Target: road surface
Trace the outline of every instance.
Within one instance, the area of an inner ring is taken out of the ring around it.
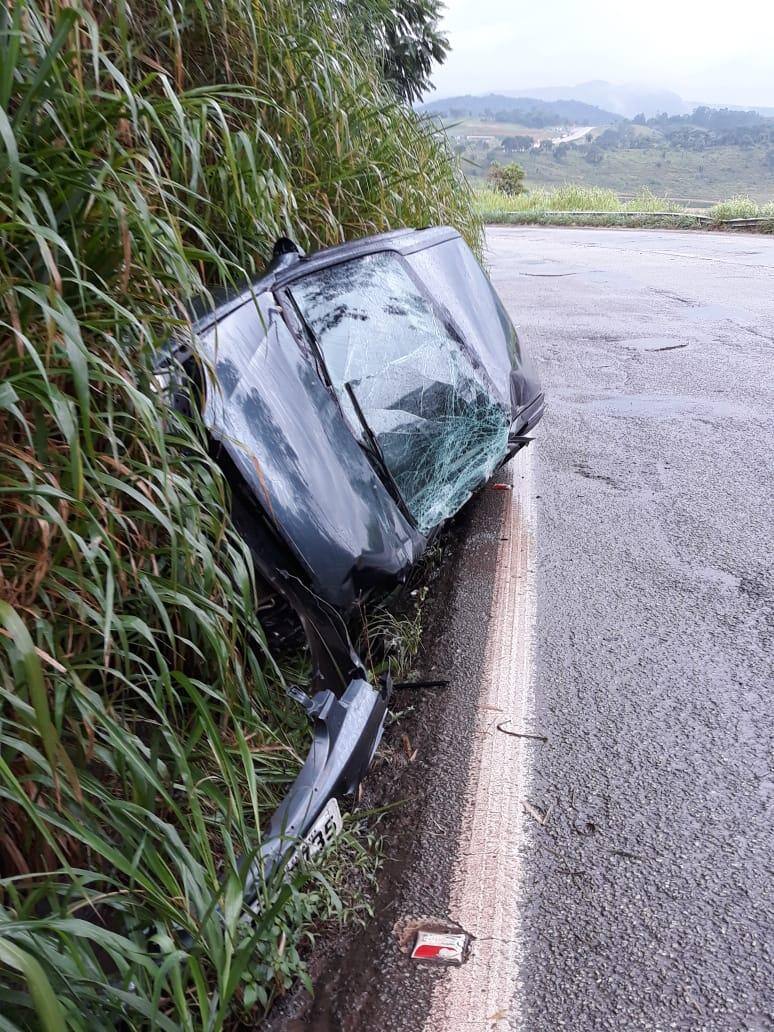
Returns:
[[[591,132],[597,127],[594,126],[583,126],[564,136],[560,136],[553,138],[552,142],[555,144],[574,142],[581,139]]]
[[[426,699],[410,732],[419,757],[402,782],[403,815],[388,832],[388,861],[372,922],[340,948],[318,980],[318,996],[300,1022],[287,1028],[403,1030],[513,1029],[534,1032],[621,1030],[766,1030],[774,1027],[772,884],[773,495],[774,239],[758,236],[613,230],[508,227],[488,231],[492,278],[541,369],[550,404],[534,445],[513,464],[514,492],[487,491],[468,510],[449,560],[453,575],[437,617],[426,670],[451,677],[447,694]],[[424,915],[452,918],[476,935],[470,961],[458,970],[417,967],[399,951],[393,923]],[[507,737],[495,727],[506,718],[505,729],[546,735],[548,741]]]
[[[515,1027],[529,1029],[771,1029],[774,992],[772,897],[772,753],[774,513],[774,239],[752,236],[588,230],[493,230],[489,237],[493,278],[515,320],[539,354],[552,405],[537,452],[537,629],[535,667],[538,725],[551,737],[547,747],[532,752],[531,793],[539,805],[555,807],[545,828],[531,828],[524,843],[523,965],[509,1012]]]

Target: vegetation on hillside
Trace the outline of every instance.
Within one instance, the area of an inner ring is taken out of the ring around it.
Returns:
[[[477,189],[475,193],[476,206],[484,222],[510,221],[523,223],[541,221],[575,221],[574,215],[610,215],[610,224],[634,224],[640,215],[657,217],[664,216],[666,224],[692,226],[699,222],[698,216],[667,197],[658,196],[645,187],[627,201],[613,190],[579,184],[564,184],[552,189],[537,189],[515,195],[487,186]],[[753,218],[769,220],[761,228],[769,232],[774,226],[774,203],[761,205],[744,196],[736,196],[711,208],[702,214],[702,225],[720,225],[724,220]]]
[[[280,233],[308,248],[399,225],[452,222],[476,245],[478,222],[441,137],[395,98],[336,0],[181,0],[176,4],[17,0],[0,11],[0,820],[0,1024],[4,1028],[218,1028],[239,1013],[247,1023],[303,968],[298,945],[312,918],[343,906],[324,874],[296,869],[289,884],[272,886],[259,914],[246,921],[241,897],[247,863],[261,844],[258,828],[297,770],[307,737],[303,720],[287,705],[260,626],[250,556],[230,525],[227,489],[195,421],[167,408],[153,390],[153,355],[171,337],[189,335],[188,301],[257,274]]]
[[[546,187],[572,181],[634,193],[643,183],[656,193],[667,193],[684,201],[711,204],[724,197],[740,192],[749,193],[760,202],[774,200],[774,119],[755,112],[699,107],[692,114],[611,121],[603,111],[599,120],[576,119],[574,123],[582,132],[574,140],[570,121],[560,117],[535,123],[524,110],[508,112],[490,110],[462,119],[447,119],[446,129],[470,179],[485,179],[489,168],[518,152],[528,187]]]
[[[524,170],[518,163],[512,162],[505,165],[495,163],[489,168],[488,179],[494,189],[509,196],[516,196],[524,192]]]

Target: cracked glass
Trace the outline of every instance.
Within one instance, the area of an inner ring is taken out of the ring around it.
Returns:
[[[382,466],[387,479],[392,480],[421,532],[426,533],[457,511],[481,483],[488,479],[507,454],[509,415],[494,390],[485,369],[476,365],[454,325],[442,318],[415,283],[400,257],[384,252],[355,259],[311,273],[291,285],[292,296],[316,340],[337,398],[355,436]]]

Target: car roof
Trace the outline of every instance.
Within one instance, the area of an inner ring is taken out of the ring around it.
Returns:
[[[271,263],[262,277],[242,289],[236,288],[213,295],[213,300],[200,299],[193,305],[194,331],[200,333],[210,329],[224,318],[249,301],[254,300],[261,294],[278,288],[302,275],[320,268],[367,254],[391,249],[405,255],[459,237],[459,233],[451,227],[442,227],[406,228],[381,233],[321,249],[307,256],[286,254]]]

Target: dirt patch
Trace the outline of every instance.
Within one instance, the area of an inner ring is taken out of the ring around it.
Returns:
[[[387,729],[383,744],[363,786],[360,807],[365,810],[391,806],[378,825],[384,839],[384,860],[372,901],[373,917],[360,928],[325,928],[316,938],[309,966],[316,992],[313,998],[300,986],[278,1001],[266,1025],[270,1032],[329,1032],[384,1027],[384,1006],[396,1012],[409,1006],[415,1017],[407,1025],[415,1027],[429,1007],[433,983],[440,969],[411,962],[392,930],[403,916],[429,913],[460,928],[448,911],[448,884],[454,865],[454,846],[468,774],[471,726],[474,718],[490,610],[492,569],[496,557],[504,507],[510,504],[510,492],[486,490],[468,506],[445,536],[443,561],[431,575],[422,648],[413,678],[450,680],[447,688],[427,690],[405,688],[396,690],[390,710],[403,716]],[[410,992],[400,992],[401,999],[386,1001],[386,986],[410,979]]]

